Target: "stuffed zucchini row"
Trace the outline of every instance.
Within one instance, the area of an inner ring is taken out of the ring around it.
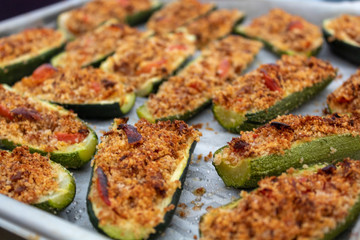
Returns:
[[[43,155],[50,154],[50,159],[61,164],[66,167],[73,168],[81,167],[89,161],[95,153],[97,141],[97,137],[94,131],[88,127],[85,123],[78,119],[76,115],[58,106],[32,98],[20,95],[5,85],[0,85],[0,148],[8,149],[10,150],[20,145],[28,146],[31,152],[37,152]]]
[[[278,177],[269,177],[259,181],[259,188],[249,193],[242,191],[240,199],[222,207],[211,210],[201,217],[199,226],[201,239],[205,240],[218,239],[241,239],[245,240],[252,239],[316,239],[329,240],[334,238],[354,223],[358,217],[360,212],[360,162],[348,159],[335,165],[329,165],[322,168],[296,172],[292,169]]]
[[[327,19],[323,21],[323,32],[326,42],[330,46],[331,50],[340,56],[358,65],[360,64],[360,30],[358,26],[360,25],[360,16],[356,16],[344,14],[336,18],[331,19]]]
[[[176,119],[187,120],[194,116],[208,106],[211,102],[212,97],[215,91],[234,80],[239,74],[249,66],[263,45],[260,42],[243,38],[239,36],[229,36],[221,40],[212,43],[203,51],[201,56],[192,62],[176,76],[172,77],[160,87],[159,91],[155,94],[150,96],[148,101],[144,105],[137,109],[138,116],[152,122],[169,119]]]
[[[321,163],[329,163],[341,160],[346,157],[360,158],[360,118],[356,117],[340,116],[336,114],[335,115],[323,117],[313,116],[300,116],[288,115],[280,116],[263,127],[247,132],[241,132],[241,136],[230,141],[228,146],[223,147],[215,152],[213,163],[217,172],[227,186],[243,188],[248,188],[255,187],[258,181],[267,176],[274,176],[279,175],[287,169],[291,167],[298,168],[305,168],[308,166]]]
[[[65,35],[61,32],[46,28],[37,28],[33,29],[28,29],[16,34],[6,37],[0,38],[0,83],[12,84],[20,79],[24,76],[31,74],[34,69],[43,63],[49,61],[53,55],[55,55],[63,49],[66,39]]]
[[[222,9],[220,10],[216,10],[192,22],[184,28],[187,32],[191,34],[196,36],[196,43],[198,48],[203,48],[212,41],[219,39],[231,33],[236,25],[242,22],[245,17],[244,13],[238,10],[232,10]]]
[[[279,115],[285,114],[298,107],[313,97],[327,86],[336,76],[336,69],[328,62],[313,57],[309,58],[302,56],[289,56],[285,55],[274,64],[266,64],[262,65],[257,69],[243,76],[239,77],[236,81],[215,93],[213,101],[213,112],[218,122],[227,130],[238,134],[240,130],[250,130],[264,124]]]
[[[152,15],[147,24],[147,28],[161,34],[172,32],[178,28],[186,25],[198,18],[203,16],[207,14],[211,11],[215,9],[215,5],[211,3],[202,3],[197,0],[177,0],[167,5],[159,11]]]
[[[18,92],[42,99],[43,100],[61,105],[76,112],[80,117],[89,118],[111,118],[123,116],[129,112],[133,106],[136,98],[135,93],[131,92],[131,89],[127,89],[123,84],[124,80],[113,74],[104,72],[100,69],[95,69],[91,67],[75,70],[66,70],[62,68],[55,68],[49,64],[45,64],[37,68],[31,76],[23,78],[22,80],[14,85],[14,89]]]
[[[281,9],[273,9],[266,15],[261,16],[253,20],[249,26],[238,26],[235,30],[235,32],[244,36],[260,40],[264,43],[267,48],[276,54],[281,55],[285,54],[290,55],[299,55],[312,56],[316,55],[320,52],[323,42],[321,31],[317,26],[310,23],[298,16],[291,15]]]
[[[63,209],[71,203],[75,195],[75,182],[70,172],[60,165],[37,153],[31,154],[27,147],[17,147],[11,152],[3,150],[0,150],[0,193],[25,203],[30,204],[50,212],[56,213]]]
[[[165,230],[175,211],[186,175],[187,168],[196,143],[201,134],[181,121],[170,122],[170,121],[151,124],[145,120],[141,120],[133,126],[126,123],[125,119],[116,119],[112,129],[103,136],[94,159],[92,177],[90,181],[87,203],[89,216],[92,223],[98,230],[115,239],[145,239],[154,234],[158,234]]]
[[[116,19],[110,19],[96,29],[68,43],[65,48],[65,51],[52,58],[51,62],[53,66],[67,68],[79,68],[88,66],[92,66],[96,67],[109,56],[113,54],[118,46],[119,40],[130,36],[137,38],[141,37],[141,33],[136,29],[127,26],[127,25],[119,23]]]
[[[132,26],[146,21],[150,17],[152,13],[161,8],[162,4],[156,0],[138,0],[134,1],[126,0],[94,0],[77,9],[62,13],[58,18],[58,28],[64,31],[68,38],[74,38],[93,30],[111,18],[117,19],[119,22],[128,24]]]
[[[178,32],[173,34],[159,35],[150,38],[142,39],[138,38],[126,39],[119,44],[115,54],[102,63],[101,67],[104,71],[114,73],[127,79],[127,84],[135,89],[136,94],[139,96],[147,96],[152,92],[156,91],[159,85],[183,66],[195,51],[194,36],[182,32]]]

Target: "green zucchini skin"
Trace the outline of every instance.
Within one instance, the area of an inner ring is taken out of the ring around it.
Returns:
[[[244,131],[251,130],[265,124],[279,115],[284,115],[297,108],[312,98],[318,93],[324,89],[331,83],[334,78],[330,77],[320,82],[313,85],[313,86],[304,88],[303,91],[295,92],[286,97],[267,109],[253,113],[247,113],[243,114],[228,110],[219,105],[213,104],[212,110],[216,120],[220,123],[219,124],[227,130],[234,133],[238,133],[243,130]]]
[[[147,10],[137,12],[132,15],[130,15],[125,18],[125,22],[129,25],[131,26],[135,26],[140,24],[146,22],[153,13],[159,10],[163,7],[164,3],[154,2],[151,8]]]
[[[118,117],[121,117],[125,115],[130,112],[135,103],[136,97],[137,96],[133,93],[126,95],[127,102],[121,106],[119,101],[108,102],[104,103],[98,102],[100,103],[82,104],[72,104],[68,103],[52,102],[53,103],[61,106],[67,109],[72,110],[77,113],[79,117],[83,118],[100,119],[106,119]]]
[[[48,62],[53,56],[62,51],[64,47],[66,42],[64,34],[63,37],[64,39],[60,46],[55,47],[28,59],[23,61],[14,63],[0,68],[0,83],[5,84],[12,85],[23,77],[26,76],[31,75],[34,70],[39,66],[44,63]]]
[[[322,48],[322,45],[318,46],[318,47],[311,50],[307,52],[301,52],[301,53],[289,50],[283,50],[279,49],[273,45],[269,42],[261,38],[257,37],[252,37],[246,34],[241,27],[242,26],[238,26],[234,28],[234,33],[242,36],[247,38],[257,40],[262,42],[268,50],[272,52],[278,56],[285,55],[296,55],[300,54],[308,57],[313,56],[315,56],[319,54]]]
[[[344,135],[335,135],[317,138],[309,142],[304,142],[297,144],[289,149],[285,150],[283,155],[277,154],[273,154],[255,158],[244,159],[239,165],[233,166],[222,161],[219,165],[214,165],[217,172],[224,182],[226,186],[230,186],[238,188],[252,188],[256,187],[259,180],[268,176],[277,176],[284,172],[291,167],[298,168],[302,168],[305,164],[309,166],[317,164],[338,162],[347,157],[358,159],[360,158],[360,136],[351,136],[349,133]],[[214,157],[219,154],[221,155],[224,148],[229,146],[224,147],[219,149],[214,153]],[[336,151],[332,153],[331,149],[336,149]]]
[[[184,185],[189,164],[191,160],[191,156],[196,146],[196,142],[193,142],[189,150],[189,156],[187,160],[187,163],[179,180],[181,183],[181,188],[178,188],[175,192],[172,197],[171,203],[169,205],[173,204],[176,207],[172,210],[167,212],[164,216],[164,221],[155,227],[155,229],[156,233],[150,235],[148,239],[152,239],[155,238],[165,231],[168,225],[169,225],[176,210],[177,205],[179,201],[182,189]],[[109,234],[105,233],[101,226],[99,226],[99,221],[94,212],[92,203],[89,200],[89,198],[87,198],[87,207],[88,215],[90,220],[93,225],[99,232],[109,236],[112,238],[117,239],[132,239],[125,237],[121,238],[121,236],[110,236]],[[91,187],[92,185],[92,180],[94,169],[92,169],[92,170],[89,187],[88,188],[88,192],[87,196],[89,196]],[[139,239],[143,239],[145,238],[141,238]]]
[[[192,118],[201,112],[205,109],[210,105],[211,105],[211,99],[208,100],[195,109],[191,111],[188,111],[183,114],[178,114],[162,118],[159,118],[155,119],[150,113],[146,105],[143,105],[138,108],[137,109],[136,111],[138,116],[140,119],[143,118],[153,123],[160,121],[164,121],[169,120],[173,121],[174,120],[184,120],[184,121],[188,120]]]
[[[330,19],[327,19],[323,21],[323,25],[322,29],[324,37],[328,45],[333,52],[344,59],[345,59],[357,65],[360,65],[360,46],[357,46],[348,42],[336,39],[330,40],[332,36],[333,36],[325,26],[326,22],[330,21]]]

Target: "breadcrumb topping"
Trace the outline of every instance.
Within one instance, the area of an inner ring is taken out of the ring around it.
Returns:
[[[255,70],[245,75],[239,77],[237,80],[216,92],[214,98],[214,104],[223,106],[225,108],[240,113],[255,112],[267,109],[291,94],[301,91],[308,87],[312,87],[313,85],[336,77],[337,70],[328,62],[312,57],[308,58],[304,56],[293,56],[283,55],[281,59],[274,64],[264,64]]]
[[[236,9],[232,10],[222,9],[211,12],[209,15],[202,17],[195,21],[190,23],[186,28],[189,33],[195,35],[197,40],[197,45],[200,49],[210,42],[226,35],[232,32],[234,26],[237,22],[240,19],[245,15]]]
[[[241,137],[233,138],[229,143],[229,148],[224,148],[222,154],[215,155],[214,162],[217,166],[221,163],[222,159],[226,159],[230,164],[235,165],[244,159],[251,158],[273,154],[284,154],[285,150],[289,149],[293,146],[298,143],[311,141],[315,138],[319,138],[334,135],[348,135],[359,136],[360,130],[360,120],[359,116],[350,117],[345,115],[341,116],[336,114],[324,117],[316,116],[304,116],[288,115],[280,116],[264,126],[252,131],[241,132]]]
[[[155,79],[159,80],[165,78],[171,74],[190,56],[195,52],[195,45],[192,36],[184,33],[179,32],[179,33],[160,35],[149,38],[143,39],[138,38],[128,39],[121,41],[114,55],[110,57],[102,64],[102,68],[106,71],[113,72],[119,75],[127,78],[127,84],[137,90],[141,88],[146,83]]]
[[[82,36],[68,43],[65,48],[65,54],[61,56],[61,62],[56,63],[56,65],[66,68],[77,68],[89,65],[105,56],[110,54],[114,52],[119,45],[120,40],[128,37],[141,38],[141,33],[137,29],[129,27],[124,24],[117,24],[113,23],[106,26],[101,26],[97,29]]]
[[[125,21],[126,17],[134,14],[141,11],[147,10],[151,8],[151,0],[138,0],[134,1],[126,0],[95,0],[87,3],[81,7],[68,12],[69,16],[66,22],[67,29],[73,34],[77,36],[85,33],[90,31],[94,29],[102,23],[111,18],[117,19],[122,22]]]
[[[234,207],[225,207],[210,210],[203,218],[200,223],[201,239],[205,240],[216,239],[320,239],[344,222],[355,204],[359,203],[360,185],[360,161],[346,159],[335,166],[331,165],[312,173],[308,171],[283,174],[278,177],[269,177],[259,181],[259,188],[249,193],[242,191],[242,197]]]
[[[48,28],[36,28],[32,29],[28,29],[16,34],[6,37],[0,38],[0,66],[8,64],[20,57],[25,57],[29,56],[38,55],[41,51],[55,47],[61,45],[63,41],[63,35],[58,31]]]
[[[320,29],[315,25],[308,22],[301,17],[292,15],[281,9],[276,8],[271,10],[267,15],[264,15],[254,19],[249,26],[243,27],[246,35],[257,38],[263,39],[278,49],[284,51],[293,51],[299,53],[299,54],[307,52],[321,46],[323,42]]]
[[[336,18],[332,19],[327,23],[325,27],[329,30],[330,30],[333,35],[329,40],[332,41],[335,39],[344,40],[344,41],[348,41],[356,45],[360,45],[360,16],[354,16],[346,14],[343,14]]]
[[[78,70],[59,68],[53,68],[54,70],[44,79],[39,79],[39,70],[35,70],[34,75],[24,78],[13,86],[18,92],[30,94],[44,100],[62,103],[94,103],[105,100],[120,100],[120,106],[125,100],[126,92],[130,92],[131,89],[126,89],[123,83],[125,80],[114,74],[104,72],[100,69],[97,69],[90,67],[78,69]],[[43,71],[48,71],[45,66],[43,65],[37,69],[45,68]]]
[[[332,93],[327,97],[327,103],[330,108],[332,112],[345,113],[360,113],[360,69],[354,74],[338,88]]]
[[[102,137],[102,141],[98,146],[98,151],[94,159],[94,169],[102,169],[107,178],[108,185],[103,187],[107,188],[110,205],[106,204],[104,198],[100,196],[102,190],[92,188],[89,198],[95,206],[102,207],[97,217],[101,224],[109,224],[120,225],[126,222],[130,222],[141,226],[153,228],[162,222],[164,214],[175,206],[164,206],[164,199],[172,195],[181,184],[179,180],[173,178],[173,175],[187,153],[185,152],[193,142],[199,140],[200,133],[182,121],[169,121],[152,124],[144,120],[140,120],[135,124],[135,128],[126,124],[126,120],[122,119],[115,119],[115,123],[112,129]],[[135,135],[141,134],[141,140],[134,143],[128,143],[129,135],[132,130]],[[96,186],[96,175],[94,176],[92,186]],[[154,228],[151,232],[155,232]]]
[[[49,194],[57,189],[58,183],[56,182],[57,174],[52,167],[48,158],[44,157],[37,153],[32,154],[29,152],[27,147],[17,147],[11,152],[2,150],[0,153],[0,193],[17,200],[29,204],[35,204],[40,198]]]
[[[7,90],[0,84],[0,139],[6,139],[22,145],[29,145],[41,150],[48,152],[63,149],[72,144],[81,142],[90,133],[86,125],[76,118],[76,114],[69,112],[59,112],[60,107],[54,106],[54,109],[50,109],[48,106],[28,97],[20,95],[12,91]]]
[[[158,91],[155,95],[150,95],[146,105],[152,115],[156,118],[160,118],[184,114],[189,111],[193,111],[211,99],[216,90],[231,82],[237,76],[252,62],[256,54],[258,53],[262,46],[260,42],[243,38],[239,36],[230,36],[218,41],[211,43],[202,53],[201,57],[193,62],[187,67],[177,76],[171,77],[168,81],[161,85]]]
[[[166,33],[174,31],[179,27],[183,26],[187,24],[193,20],[205,14],[214,8],[214,4],[210,3],[202,3],[196,0],[179,0],[168,4],[160,10],[154,13],[147,23],[147,28],[153,30],[158,33]]]

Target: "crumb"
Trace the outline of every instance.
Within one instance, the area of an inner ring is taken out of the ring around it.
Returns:
[[[204,161],[207,162],[212,159],[213,154],[212,154],[211,150],[207,156],[205,156]]]
[[[210,127],[206,127],[205,129],[210,131],[214,131],[214,129]]]
[[[206,193],[206,189],[204,187],[200,187],[200,188],[195,189],[193,192],[194,195],[198,196],[202,196]]]
[[[197,158],[196,164],[197,163],[199,163],[203,156],[202,154],[199,154]]]
[[[187,208],[187,205],[184,203],[180,203],[179,205],[178,203],[178,208],[185,209]]]
[[[326,106],[322,111],[324,115],[326,115],[330,114],[329,110]]]
[[[217,134],[219,133],[215,131],[214,134],[218,135]]]
[[[198,239],[197,235],[195,235],[192,237],[196,240]]]
[[[201,210],[201,209],[204,204],[205,203],[192,201],[191,203],[194,204],[194,208],[193,206],[192,210],[197,211]]]
[[[193,127],[193,128],[197,129],[201,129],[203,127],[203,123],[200,123],[192,125]]]
[[[181,210],[180,212],[179,210],[179,215],[181,218],[185,218],[187,216],[186,212]]]
[[[206,206],[206,211],[209,211],[214,208],[212,206],[208,206],[207,208]]]
[[[338,74],[336,78],[336,80],[339,80],[343,78],[343,75],[342,74]]]

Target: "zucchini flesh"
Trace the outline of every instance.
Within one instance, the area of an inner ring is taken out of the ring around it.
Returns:
[[[328,179],[331,179],[339,169],[343,169],[348,168],[356,171],[359,167],[357,161],[346,159],[342,162],[341,162],[334,167],[333,165],[326,166],[322,165],[318,165],[308,169],[295,172],[284,175],[278,178],[271,178],[275,184],[279,178],[285,179],[290,176],[294,176],[296,180],[291,180],[294,189],[296,185],[301,185],[304,180],[308,179],[317,174],[328,175]],[[348,208],[346,215],[342,216],[343,220],[338,218],[335,226],[333,226],[315,230],[322,230],[322,237],[311,238],[316,239],[328,240],[333,239],[356,222],[360,212],[360,195],[358,194],[354,202]],[[247,196],[245,194],[243,198],[241,198],[219,208],[212,210],[201,217],[199,225],[200,237],[209,237],[205,239],[212,239],[213,235],[209,234],[209,228],[205,225],[211,223],[207,219],[214,219],[222,213],[226,214],[236,209]],[[270,179],[268,178],[259,183],[260,187],[249,193],[249,195],[254,193],[257,194],[261,192],[265,194],[268,189],[266,185],[262,185],[262,182],[266,182]],[[320,191],[318,195],[321,199],[321,190],[315,183],[312,187],[314,192]],[[273,206],[277,216],[278,212],[277,210],[282,208],[276,204],[279,202],[273,204]],[[348,181],[344,173],[340,173],[345,180],[344,182]],[[306,195],[308,194],[300,190],[299,195]],[[203,229],[206,229],[208,236],[204,236]],[[347,192],[339,194],[343,197]],[[299,228],[307,225],[299,224]],[[278,231],[287,231],[283,228]],[[237,231],[235,226],[233,234]],[[318,207],[315,202],[313,207]],[[307,212],[303,210],[303,214],[307,214]],[[328,217],[325,213],[323,216]],[[327,204],[326,202],[321,204]],[[298,236],[293,238],[300,237]],[[288,184],[290,184],[289,180]],[[280,187],[276,187],[275,189]],[[236,223],[229,223],[232,224]]]
[[[40,65],[44,63],[49,61],[53,56],[62,51],[66,43],[66,38],[65,34],[61,31],[61,38],[56,46],[49,48],[50,47],[45,47],[36,54],[29,56],[21,56],[17,60],[13,60],[10,64],[0,67],[0,84],[6,84],[11,85],[25,76],[29,75]]]
[[[338,39],[334,37],[334,31],[328,27],[329,23],[334,19],[327,19],[323,21],[322,29],[324,37],[328,45],[333,52],[343,58],[359,66],[360,62],[360,45],[358,45],[351,41],[343,40]]]
[[[97,230],[115,239],[147,239],[148,237],[152,238],[162,233],[170,223],[173,215],[174,215],[180,196],[182,188],[178,187],[172,195],[162,197],[162,200],[153,207],[164,209],[172,205],[175,207],[170,210],[166,210],[162,216],[163,220],[156,226],[151,227],[149,226],[140,225],[133,219],[123,219],[118,224],[99,220],[100,211],[107,205],[100,195],[96,182],[100,180],[98,171],[96,169],[96,162],[93,168],[92,174],[88,191],[87,206],[89,217],[92,223]],[[179,180],[183,186],[186,176],[186,174],[191,157],[191,155],[196,145],[196,141],[192,139],[188,139],[186,147],[181,155],[181,160],[170,177],[171,181]],[[94,201],[94,198],[99,199],[99,201]]]
[[[37,152],[45,156],[50,154],[50,159],[55,162],[59,163],[67,168],[79,168],[81,167],[91,160],[92,156],[95,154],[96,146],[98,141],[96,133],[89,127],[86,128],[90,131],[89,132],[86,138],[81,142],[73,144],[61,149],[50,152],[40,149],[36,146],[34,146],[27,144],[22,144],[13,140],[4,138],[0,138],[0,148],[5,149],[11,150],[19,146],[24,145],[28,146],[31,153]],[[47,108],[57,111],[61,113],[67,113],[68,111],[59,106],[54,105],[50,103],[33,98],[30,99],[38,104],[41,104]],[[9,86],[3,85],[5,89],[9,91],[13,91]],[[80,118],[76,120],[81,121]]]

